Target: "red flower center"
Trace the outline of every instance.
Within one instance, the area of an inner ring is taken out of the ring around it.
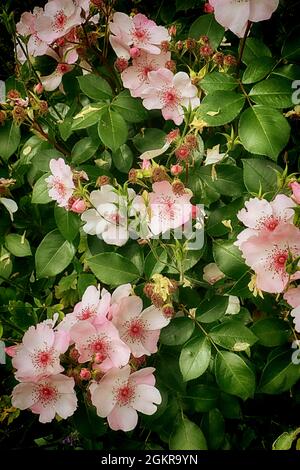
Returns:
[[[56,399],[58,394],[58,393],[57,389],[49,384],[43,384],[45,385],[41,385],[38,390],[38,397],[39,401],[43,403],[47,403]]]
[[[118,389],[116,395],[116,399],[118,404],[122,406],[128,405],[132,399],[133,399],[135,394],[134,392],[134,388],[128,384],[126,384]]]
[[[59,30],[63,29],[65,25],[67,20],[67,16],[64,14],[63,10],[60,10],[55,16],[55,27]]]
[[[265,223],[265,226],[267,230],[272,231],[274,231],[277,226],[278,226],[279,222],[278,220],[274,218],[272,218],[268,219]]]
[[[285,252],[280,252],[276,257],[274,261],[275,261],[276,270],[277,269],[282,270],[285,266],[288,256],[289,255]]]
[[[133,339],[138,339],[143,337],[145,329],[144,326],[143,322],[140,320],[135,320],[130,324],[128,334],[129,332],[129,336]]]

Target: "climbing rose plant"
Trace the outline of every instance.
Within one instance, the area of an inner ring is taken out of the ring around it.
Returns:
[[[4,8],[1,17],[15,43],[16,73],[3,83],[0,107],[0,309],[1,361],[5,376],[0,404],[0,421],[7,426],[7,445],[17,441],[27,422],[51,423],[53,432],[36,427],[28,438],[38,446],[65,448],[127,448],[130,436],[130,448],[147,449],[195,450],[262,447],[257,415],[263,422],[268,395],[280,396],[291,411],[293,398],[299,402],[300,274],[300,190],[297,129],[299,116],[299,36],[292,31],[288,37],[277,37],[274,50],[262,32],[267,20],[279,20],[283,10],[278,0],[237,2],[213,0],[177,1],[173,12],[162,7],[157,12],[137,2],[138,10],[113,0],[51,0],[16,19]],[[292,412],[288,424],[282,414],[264,440],[264,447],[292,448],[299,432]]]

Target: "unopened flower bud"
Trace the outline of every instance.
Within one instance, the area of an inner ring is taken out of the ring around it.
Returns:
[[[124,58],[119,58],[115,61],[114,65],[117,71],[121,73],[128,68],[128,60]]]
[[[178,41],[175,46],[178,51],[181,51],[183,49],[184,45],[182,41]]]
[[[197,137],[193,134],[188,134],[185,139],[185,143],[188,147],[192,149],[196,149],[198,146],[198,142]]]
[[[153,294],[154,290],[154,286],[153,284],[148,282],[149,283],[146,283],[143,289],[144,294],[149,298],[151,298]]]
[[[206,35],[202,35],[199,40],[201,44],[205,44],[209,43],[209,37]]]
[[[34,88],[34,92],[39,95],[40,94],[42,94],[44,90],[44,88],[42,84],[43,83],[39,83],[37,84],[36,84]]]
[[[78,198],[79,199],[75,199],[75,200],[72,204],[70,208],[71,211],[78,214],[82,214],[87,208],[86,202],[82,199]]]
[[[172,304],[165,304],[162,309],[162,311],[165,317],[168,318],[168,319],[173,317],[175,312],[174,311],[174,306],[173,308]]]
[[[217,52],[213,55],[212,59],[216,64],[222,66],[224,62],[224,54],[221,52]]]
[[[87,381],[91,379],[91,373],[88,368],[83,368],[82,370],[81,368],[80,375],[79,373],[81,379]]]
[[[205,3],[203,7],[203,11],[206,13],[212,13],[214,12],[214,8],[211,4],[207,2],[208,3]]]
[[[180,128],[179,130],[178,128],[173,130],[168,133],[166,138],[167,142],[171,143],[172,142],[177,139],[180,135]]]
[[[166,62],[165,67],[175,73],[176,71],[176,62],[174,60],[170,60]]]
[[[171,25],[168,29],[169,35],[174,37],[175,35],[176,37],[177,29],[176,25]]]
[[[162,167],[159,166],[159,167],[154,168],[152,174],[152,178],[153,182],[160,182],[166,180],[167,178],[166,170]]]
[[[48,105],[47,101],[41,100],[39,103],[39,113],[42,115],[46,114],[48,111]]]
[[[208,44],[207,44],[200,47],[200,55],[203,57],[209,57],[213,55],[213,48]]]
[[[187,49],[190,50],[194,50],[196,47],[197,43],[195,39],[191,38],[187,38],[185,44]]]
[[[106,175],[101,175],[103,176],[99,176],[96,181],[96,187],[99,187],[104,186],[108,184],[110,184],[110,177]]]
[[[16,89],[12,89],[7,92],[7,98],[11,100],[16,100],[14,99],[20,98],[21,95],[20,95],[19,91],[15,90]]]
[[[164,52],[168,52],[169,50],[169,42],[167,41],[162,41],[160,47],[161,45],[161,50]]]
[[[184,161],[188,159],[190,155],[190,148],[186,145],[182,144],[179,148],[176,149],[175,154],[178,159]]]
[[[75,348],[73,348],[71,349],[69,354],[71,359],[75,361],[78,361],[78,359],[80,355],[77,349]]]
[[[183,169],[183,168],[180,164],[176,164],[171,166],[171,174],[174,176],[180,175],[182,173]]]
[[[26,119],[27,113],[25,109],[21,106],[15,106],[12,112],[12,116],[14,121],[18,124],[20,124]]]
[[[183,196],[185,194],[186,190],[186,189],[183,183],[179,180],[175,180],[172,184],[172,189],[173,193],[177,196]]]
[[[164,300],[159,294],[155,293],[153,293],[151,297],[151,301],[154,306],[158,308],[162,308],[164,304]]]
[[[128,174],[128,179],[131,183],[135,183],[137,182],[137,178],[138,172],[136,169],[132,168],[132,170],[131,168]]]
[[[141,54],[141,50],[137,47],[134,47],[130,48],[130,56],[133,58],[138,58]]]
[[[224,65],[229,67],[232,66],[232,67],[237,65],[237,61],[236,57],[235,57],[232,55],[225,55],[224,58]]]

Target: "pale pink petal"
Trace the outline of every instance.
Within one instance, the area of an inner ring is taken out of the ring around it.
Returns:
[[[135,396],[131,403],[131,406],[138,411],[143,413],[147,415],[152,415],[158,410],[156,404],[160,404],[162,400],[160,393],[157,388],[150,385],[143,384],[139,384],[136,388]]]
[[[142,320],[146,322],[148,331],[149,330],[158,330],[168,325],[170,321],[163,313],[161,310],[153,306],[151,306],[147,308],[141,313],[141,316]]]
[[[137,296],[129,296],[131,297],[123,298],[120,302],[120,308],[118,318],[118,322],[121,321],[125,321],[123,320],[129,321],[134,318],[139,316],[141,312],[143,307],[143,303],[141,298]]]
[[[295,202],[290,198],[283,194],[278,194],[275,198],[270,204],[272,208],[274,216],[278,217],[282,222],[289,223],[293,223],[293,219],[295,214],[295,211],[291,208],[296,207],[296,206]]]
[[[264,20],[268,20],[276,9],[277,9],[279,4],[279,0],[250,0],[250,11],[249,20],[255,22],[259,22]]]
[[[300,306],[300,286],[296,287],[298,288],[291,288],[283,295],[284,299],[294,308],[298,308],[296,307]]]
[[[257,198],[253,198],[245,203],[245,208],[240,210],[237,214],[237,216],[241,222],[249,228],[258,229],[261,220],[269,218],[273,215],[272,207],[269,202],[263,199],[262,200]]]
[[[133,430],[136,426],[138,421],[138,415],[136,411],[132,408],[128,406],[123,406],[121,407],[116,405],[112,411],[107,417],[108,423],[111,429],[116,431],[119,430],[126,432]]]
[[[216,20],[223,26],[233,32],[240,37],[243,37],[250,14],[250,1],[230,0],[210,0],[210,4],[214,7],[214,12]]]
[[[70,342],[70,335],[66,331],[60,330],[62,331],[57,331],[55,332],[55,336],[54,347],[58,352],[63,353],[68,349]]]
[[[117,287],[112,294],[111,301],[112,305],[114,303],[118,303],[124,298],[125,298],[129,297],[132,291],[132,288],[131,284],[127,283],[129,284],[124,284]]]
[[[130,60],[130,48],[123,42],[117,37],[113,36],[110,36],[109,40],[112,47],[118,57],[121,57],[128,60],[129,58]]]
[[[71,393],[67,393],[61,396],[56,403],[55,406],[56,413],[62,418],[65,419],[73,415],[77,407],[77,398],[75,392]]]
[[[53,91],[57,88],[58,88],[62,81],[62,77],[63,75],[56,70],[53,73],[47,76],[44,76],[40,77],[41,82],[43,86],[46,91]]]
[[[35,397],[34,393],[35,385],[31,383],[20,383],[14,387],[12,394],[12,405],[17,408],[24,410],[31,407],[34,403],[35,401]]]
[[[130,383],[139,384],[145,384],[153,386],[155,385],[155,378],[153,374],[155,370],[155,368],[151,367],[148,367],[141,369],[131,374],[129,380]]]

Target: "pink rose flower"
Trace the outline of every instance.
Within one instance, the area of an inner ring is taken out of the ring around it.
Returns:
[[[136,55],[136,48],[151,54],[160,54],[161,50],[160,46],[163,41],[169,41],[170,37],[167,29],[161,26],[157,26],[155,22],[148,19],[144,14],[136,14],[133,18],[121,12],[117,12],[113,14],[113,19],[110,25],[110,43],[115,52],[118,57],[122,57],[129,60],[131,56],[130,49],[134,48]]]
[[[153,306],[147,308],[143,311],[143,304],[142,299],[136,296],[132,296],[123,299],[120,304],[118,314],[112,319],[117,328],[121,338],[129,347],[133,356],[136,357],[140,357],[144,355],[151,355],[157,351],[157,344],[160,333],[160,329],[168,325],[170,319],[165,316],[162,311]]]
[[[296,205],[292,199],[280,193],[273,201],[269,202],[264,199],[253,198],[245,203],[245,207],[238,212],[237,217],[248,228],[244,230],[239,234],[235,243],[239,247],[252,236],[260,236],[266,233],[272,232],[284,224],[293,224],[293,219],[295,213],[293,209]]]
[[[209,0],[209,3],[214,9],[215,18],[221,25],[230,30],[240,37],[244,36],[248,21],[257,22],[269,19],[278,6],[280,0]]]
[[[72,195],[75,188],[73,180],[73,175],[70,166],[66,164],[62,158],[56,159],[51,159],[50,164],[50,168],[52,175],[45,179],[48,186],[48,192],[50,197],[57,202],[59,207],[68,208],[68,202]]]
[[[132,430],[136,427],[138,419],[137,411],[141,412],[147,415],[151,415],[155,413],[157,409],[157,405],[161,404],[161,396],[158,390],[154,387],[155,383],[155,379],[153,375],[154,368],[145,368],[131,374],[130,365],[120,369],[112,369],[102,378],[98,384],[94,382],[90,385],[91,399],[94,406],[96,407],[98,416],[107,418],[110,428],[114,430],[121,430],[127,432]]]
[[[35,327],[31,326],[24,335],[22,342],[17,348],[12,360],[12,364],[16,371],[15,376],[19,381],[28,382],[35,382],[49,375],[62,373],[64,369],[60,364],[60,354],[64,353],[68,348],[69,344],[69,337],[68,333],[61,331],[55,332],[49,324],[44,322],[39,324]]]
[[[294,200],[297,204],[300,204],[300,184],[297,182],[292,182],[290,185],[291,188],[293,192],[293,196],[292,196]]]
[[[28,12],[24,12],[21,16],[19,23],[17,23],[16,28],[18,34],[24,36],[30,36],[28,40],[27,46],[28,54],[34,57],[44,55],[47,51],[49,47],[47,42],[38,37],[37,32],[36,25],[37,19],[41,17],[44,13],[43,9],[39,7],[35,7],[32,13]],[[26,61],[26,57],[22,48],[18,43],[16,49],[18,58],[22,64]],[[22,43],[22,44],[26,51],[26,46]]]
[[[286,271],[286,263],[290,252],[295,259],[300,255],[300,230],[291,224],[285,224],[270,232],[266,232],[258,237],[254,235],[241,245],[241,249],[246,262],[255,272],[257,276],[256,281],[257,288],[263,291],[271,293],[280,293],[284,291],[289,282],[300,278],[300,270],[291,276]]]
[[[93,360],[97,354],[97,368],[103,372],[107,372],[110,368],[123,366],[128,363],[130,355],[130,348],[121,340],[117,328],[109,321],[107,320],[100,324],[94,325],[88,322],[79,322],[72,327],[70,331],[70,335],[80,355],[78,359],[78,363],[84,363]]]
[[[149,227],[150,231],[154,236],[165,232],[171,229],[175,229],[180,227],[193,218],[192,217],[192,205],[190,201],[192,194],[188,189],[183,195],[174,194],[172,186],[169,182],[165,181],[152,184],[153,192],[149,194],[149,202],[151,217],[150,215]]]
[[[46,423],[50,422],[54,419],[56,414],[65,419],[73,415],[77,407],[77,398],[74,389],[74,379],[61,374],[53,375],[38,382],[21,383],[15,386],[12,393],[12,404],[13,406],[22,410],[29,409],[34,413],[39,415],[39,421],[42,423]]]
[[[184,117],[184,111],[183,107],[194,109],[199,106],[200,101],[197,95],[198,90],[191,82],[190,77],[184,72],[179,72],[174,75],[169,69],[162,68],[155,71],[149,72],[148,77],[149,85],[145,88],[141,94],[143,100],[143,104],[146,109],[160,109],[164,118],[167,119],[173,120],[176,125],[180,125],[183,121]]]
[[[98,323],[104,322],[110,307],[111,295],[106,291],[100,298],[100,291],[94,286],[88,286],[83,295],[82,300],[75,305],[73,312],[67,314],[60,324],[58,326],[59,330],[69,331],[72,326],[79,322],[83,321],[87,321],[91,323],[95,322],[97,320]]]
[[[65,35],[75,26],[82,24],[83,20],[81,17],[81,7],[77,6],[73,0],[51,0],[44,6],[44,14],[39,16],[36,20],[36,27],[37,35],[41,40],[50,44],[57,39]]]
[[[149,72],[158,70],[160,68],[164,68],[166,63],[166,62],[170,60],[171,56],[170,52],[162,52],[159,54],[150,54],[145,52],[141,52],[139,56],[132,61],[132,65],[127,68],[122,72],[121,76],[124,87],[129,89],[132,96],[135,97],[141,97],[143,91],[145,87],[149,85],[149,77],[148,79]]]

